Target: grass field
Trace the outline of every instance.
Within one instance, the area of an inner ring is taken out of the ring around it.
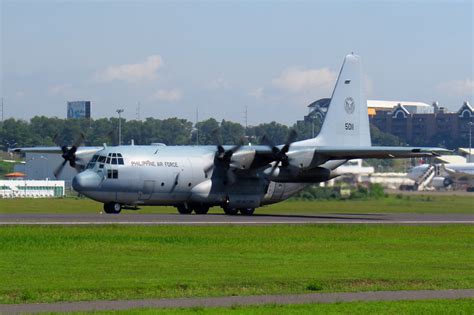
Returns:
[[[235,315],[242,314],[257,314],[261,315],[272,314],[440,314],[444,315],[449,314],[463,314],[470,315],[474,313],[474,300],[470,299],[460,299],[458,300],[435,300],[413,301],[375,302],[354,302],[344,303],[322,304],[284,305],[245,306],[246,307],[214,308],[168,309],[141,309],[122,311],[95,312],[92,314],[180,314],[231,314]]]
[[[301,214],[324,213],[434,213],[474,213],[474,196],[397,196],[392,195],[380,199],[358,200],[342,200],[300,201],[292,200],[256,209],[256,214]],[[102,204],[88,199],[63,198],[65,199],[0,199],[0,213],[98,213],[102,211]],[[178,213],[174,207],[144,207],[138,212],[143,213]],[[214,213],[222,213],[222,208],[216,207],[209,212]],[[124,211],[125,214],[130,211]]]
[[[415,226],[345,225],[320,225],[280,226],[86,226],[75,227],[53,226],[10,226],[0,228],[0,303],[41,302],[109,299],[266,294],[377,290],[474,288],[474,228],[469,225]]]

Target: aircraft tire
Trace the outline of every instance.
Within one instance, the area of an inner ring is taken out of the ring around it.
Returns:
[[[207,214],[209,210],[209,207],[205,206],[195,206],[194,209],[195,214],[201,215],[203,214]]]
[[[112,202],[104,204],[104,211],[108,214],[116,214],[120,213],[122,209],[122,205],[118,203],[114,202]]]
[[[255,208],[241,208],[240,210],[239,208],[240,213],[245,216],[249,216],[253,215],[253,214],[255,210]]]
[[[182,214],[190,214],[192,213],[192,209],[191,207],[187,207],[184,205],[180,205],[176,207],[179,213]]]
[[[225,214],[230,215],[237,215],[239,211],[239,209],[230,207],[223,207],[223,209],[225,213]]]

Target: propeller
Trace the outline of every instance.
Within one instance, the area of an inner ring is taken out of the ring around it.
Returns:
[[[227,150],[223,147],[219,140],[218,134],[218,130],[217,128],[213,130],[212,135],[214,140],[217,145],[217,150],[214,158],[214,162],[208,167],[204,169],[206,175],[216,167],[216,165],[222,165],[226,170],[226,174],[227,178],[226,183],[231,184],[236,181],[235,174],[230,167],[231,159],[233,154],[239,150],[244,144],[244,140],[240,139],[239,143],[233,146]]]
[[[83,143],[85,138],[82,132],[70,148],[65,145],[60,146],[62,153],[62,157],[64,160],[55,170],[53,174],[57,179],[63,171],[65,165],[68,163],[72,167],[79,171],[79,165],[78,161],[82,160],[76,156],[76,152],[79,146]],[[56,134],[53,139],[56,144],[58,141]]]
[[[296,131],[292,129],[289,134],[287,140],[281,149],[276,146],[274,142],[265,135],[262,136],[261,142],[271,148],[275,162],[270,172],[270,176],[274,176],[273,175],[277,167],[281,164],[281,166],[286,167],[289,165],[289,158],[286,153],[289,151],[291,145],[296,139],[298,135]]]

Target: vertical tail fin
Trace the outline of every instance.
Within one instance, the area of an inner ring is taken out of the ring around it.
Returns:
[[[340,146],[344,147],[365,146],[371,146],[370,132],[366,98],[365,97],[361,63],[361,58],[357,55],[350,54],[346,56],[338,77],[331,99],[320,133],[316,138],[302,141],[295,143],[295,145],[316,146]]]

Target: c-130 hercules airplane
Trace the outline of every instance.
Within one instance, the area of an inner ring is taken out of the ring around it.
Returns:
[[[389,147],[371,146],[371,142],[366,99],[363,90],[360,56],[352,54],[345,56],[320,133],[313,139],[294,142],[297,133],[292,132],[286,144],[276,145],[264,139],[266,145],[208,146],[141,146],[135,145],[103,147],[95,152],[84,170],[75,176],[72,183],[74,189],[89,198],[104,203],[105,213],[118,213],[123,209],[135,209],[139,206],[152,205],[175,206],[181,214],[206,214],[211,206],[221,206],[226,214],[233,215],[237,214],[250,215],[254,213],[255,208],[285,200],[310,184],[327,181],[339,175],[337,168],[349,160],[359,158],[405,158],[437,155],[446,150],[439,148]],[[62,149],[64,165],[68,160],[72,167],[76,165],[77,146]]]

